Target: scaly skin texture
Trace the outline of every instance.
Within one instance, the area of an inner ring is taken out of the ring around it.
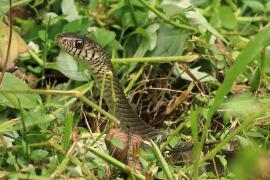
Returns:
[[[104,90],[104,98],[109,108],[111,113],[117,117],[120,121],[120,125],[121,129],[128,133],[133,133],[138,134],[146,138],[154,139],[155,140],[157,136],[157,130],[149,125],[139,117],[131,107],[123,91],[118,78],[117,77],[114,72],[113,66],[110,60],[101,47],[96,43],[88,38],[72,33],[65,33],[67,34],[58,35],[56,39],[58,45],[68,53],[73,56],[82,60],[86,63],[90,72],[94,78],[96,83],[99,88]]]

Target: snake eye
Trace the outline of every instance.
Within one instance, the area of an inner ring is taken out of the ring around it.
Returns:
[[[82,40],[78,40],[76,41],[75,42],[75,48],[80,49],[83,47],[83,41]]]

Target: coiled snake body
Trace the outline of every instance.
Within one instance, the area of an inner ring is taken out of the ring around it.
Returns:
[[[72,33],[65,33],[67,34],[58,35],[56,39],[59,46],[71,55],[82,60],[86,63],[88,68],[90,72],[94,78],[96,83],[99,88],[104,90],[104,98],[109,108],[111,113],[117,117],[120,121],[120,126],[124,131],[133,133],[138,134],[146,138],[154,139],[155,140],[158,134],[157,130],[149,125],[139,117],[131,107],[124,93],[120,84],[119,80],[114,72],[114,69],[110,59],[99,45],[93,41],[88,38]]]

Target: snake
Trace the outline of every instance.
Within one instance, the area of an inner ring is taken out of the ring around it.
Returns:
[[[124,132],[138,134],[144,138],[148,138],[154,140],[158,137],[159,131],[155,128],[151,126],[139,117],[139,116],[132,107],[125,95],[112,63],[109,57],[100,45],[91,39],[85,36],[74,33],[64,33],[56,36],[56,41],[59,47],[72,56],[76,59],[83,61],[95,81],[96,84],[99,89],[103,90],[103,97],[108,107],[110,112],[120,121],[120,127]]]

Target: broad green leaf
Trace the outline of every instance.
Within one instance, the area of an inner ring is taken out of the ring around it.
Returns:
[[[261,133],[258,131],[249,131],[245,133],[247,134],[246,135],[250,137],[259,138],[264,138],[265,136]]]
[[[157,46],[150,52],[150,56],[167,56],[182,55],[183,49],[184,51],[184,46],[186,42],[188,35],[188,33],[179,29],[178,29],[166,24],[160,24],[160,28],[158,29],[157,38]]]
[[[73,80],[82,81],[86,81],[90,78],[87,77],[90,77],[88,70],[84,67],[82,63],[79,65],[80,62],[75,60],[72,56],[68,54],[63,51],[61,51],[57,57],[56,60],[57,60],[56,65],[57,65],[56,69],[58,70],[62,73],[69,78]],[[81,66],[81,70],[80,68]]]
[[[204,15],[203,17],[195,7],[193,11],[189,11],[185,13],[187,18],[191,21],[189,22],[195,26],[198,26],[199,31],[201,29],[199,28],[204,28],[208,30],[210,32],[217,37],[221,39],[225,42],[228,43],[224,37],[211,25],[208,22],[205,18]]]
[[[162,4],[170,7],[169,10],[167,8],[167,14],[172,15],[174,15],[177,11],[176,12],[176,7],[180,8],[178,9],[179,13],[182,12],[184,13],[186,17],[189,21],[189,23],[195,26],[202,32],[204,32],[206,29],[214,35],[221,39],[225,42],[228,43],[224,37],[210,24],[208,22],[206,19],[192,3],[190,0],[183,0],[179,1],[171,0],[165,0],[167,1],[163,1]],[[174,6],[173,8],[171,7]]]
[[[121,13],[119,17],[121,20],[121,22],[122,26],[127,28],[129,27],[133,27],[135,26],[133,20],[129,11],[127,11],[127,9],[119,11],[121,12]]]
[[[270,10],[270,1],[268,1],[265,6],[267,11],[269,12]]]
[[[112,49],[117,50],[123,50],[123,48],[121,44],[115,39],[115,32],[107,30],[103,28],[95,28],[94,26],[93,30],[94,29],[93,33],[90,34],[90,38],[97,42],[99,45],[103,47],[109,55]]]
[[[13,155],[11,155],[8,157],[6,162],[11,165],[15,165],[16,163],[16,157]]]
[[[171,17],[169,16],[174,16],[178,14],[184,14],[184,11],[189,8],[192,8],[192,5],[189,0],[180,0],[182,1],[174,0],[163,0],[161,4],[164,11],[166,15],[166,16]]]
[[[48,122],[55,120],[55,116],[50,114],[43,114],[39,109],[39,111],[35,109],[34,110],[26,111],[22,112],[24,113],[24,119],[26,128],[29,128],[36,125],[39,125],[40,128],[45,129],[48,127],[45,125],[49,125]],[[12,130],[21,130],[23,129],[23,125],[21,120],[20,122],[16,124]]]
[[[143,57],[149,48],[149,40],[145,38],[142,38],[142,40],[138,48],[133,56],[134,57]]]
[[[183,11],[181,10],[182,9],[174,5],[170,4],[164,4],[163,6],[162,4],[162,8],[164,11],[166,16],[170,17],[173,16],[180,14],[183,14]]]
[[[146,24],[148,19],[147,16],[147,11],[143,11],[136,9],[135,8],[135,12],[134,12],[136,20],[138,24],[138,26],[141,26],[145,24],[145,22]]]
[[[147,11],[143,10],[142,9],[142,4],[137,1],[131,1],[131,5],[133,8],[131,11],[129,4],[124,1],[118,1],[118,3],[113,6],[113,14],[112,14],[114,18],[118,23],[122,25],[123,28],[133,27],[135,26],[135,22],[133,21],[136,21],[138,27],[140,27],[144,25],[147,21],[148,19],[148,15]],[[133,14],[135,16],[132,16],[132,12]]]
[[[259,102],[257,102],[255,98],[254,98],[249,94],[240,94],[240,95],[232,97],[224,103],[222,105],[221,109],[228,114],[232,116],[239,115],[245,116],[249,116],[253,114],[254,112],[258,111],[260,107],[261,107]],[[243,119],[245,119],[244,117]]]
[[[105,47],[110,44],[114,39],[115,41],[115,33],[111,31],[101,28],[96,29],[91,35],[91,38],[97,42],[97,43],[103,47]]]
[[[136,51],[133,56],[134,57],[143,57],[148,50],[150,46],[150,42],[149,40],[150,34],[146,33],[148,32],[146,31],[145,30],[141,28],[137,28],[136,31],[137,33],[141,35],[141,41]]]
[[[122,141],[116,138],[112,138],[111,140],[110,138],[110,143],[116,147],[122,150],[124,149],[124,145]]]
[[[77,19],[68,23],[63,26],[62,31],[63,33],[68,32],[79,32],[83,34],[83,33],[87,33],[87,29],[89,28],[90,24],[90,22],[88,18],[79,18],[81,19]]]
[[[34,3],[34,7],[35,7],[42,4],[44,1],[45,0],[35,0]]]
[[[263,4],[261,4],[263,3],[257,0],[245,0],[244,3],[249,7],[256,12],[264,12],[265,8]]]
[[[9,7],[9,0],[1,0],[0,3],[0,16],[2,16],[8,11]]]
[[[117,50],[123,50],[123,48],[121,44],[116,40],[114,39],[109,45],[110,48]]]
[[[89,8],[90,11],[95,12],[97,11],[97,6],[99,5],[100,1],[101,0],[91,0],[91,4],[90,2],[88,9]],[[117,5],[118,8],[119,4],[119,2]]]
[[[149,34],[149,50],[153,50],[157,45],[157,32],[160,27],[160,25],[158,24],[153,24],[151,25],[146,28],[146,32],[150,33]]]
[[[267,46],[265,49],[265,62],[264,71],[269,74],[270,74],[270,61],[266,60],[270,58],[270,46]]]
[[[0,94],[0,104],[4,106],[8,106],[14,108],[18,108],[17,104],[21,104],[22,108],[30,109],[41,105],[42,103],[40,96],[37,94],[23,94],[20,93],[16,94]],[[6,72],[2,83],[2,88],[5,89],[22,90],[26,90],[31,88],[23,81],[18,78],[12,74]]]
[[[209,74],[208,74],[205,72],[200,71],[198,70],[202,67],[195,67],[194,69],[190,68],[189,70],[199,82],[213,82],[217,81],[214,77]],[[183,70],[179,68],[177,67],[179,66],[174,66],[173,71],[174,75],[175,75],[189,81],[193,81],[193,79]]]
[[[237,22],[236,18],[231,9],[227,6],[220,6],[219,11],[219,15],[221,20],[221,24],[224,28],[231,29],[235,29],[237,26]]]
[[[35,150],[34,149],[31,153],[31,154],[30,158],[35,161],[39,161],[44,159],[48,156],[49,152],[45,150],[39,149]]]
[[[39,32],[38,30],[38,35],[41,40],[44,41],[47,39],[46,35],[47,37],[47,32],[44,30],[40,30]]]
[[[48,13],[44,14],[42,21],[42,23],[45,27],[46,26],[49,24],[50,26],[58,23],[59,21],[59,19],[60,21],[62,17],[57,15],[55,12],[46,12]]]
[[[63,0],[61,6],[62,11],[65,16],[66,14],[65,20],[66,18],[69,22],[82,18],[80,17],[75,4],[74,0]]]

